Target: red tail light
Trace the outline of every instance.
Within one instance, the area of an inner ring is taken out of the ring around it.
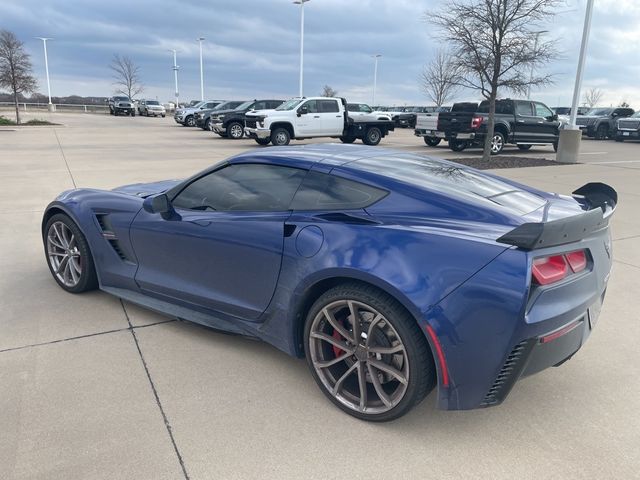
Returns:
[[[587,264],[587,259],[586,254],[584,250],[579,250],[566,254],[565,256],[569,265],[574,273],[577,273],[585,269]]]
[[[564,279],[570,272],[577,273],[585,269],[587,265],[587,258],[585,250],[578,250],[569,253],[537,258],[533,260],[532,271],[533,278],[538,285],[547,285],[555,283]]]
[[[479,116],[475,116],[474,118],[473,116],[471,123],[471,127],[472,129],[476,129],[480,127],[483,121],[483,117]]]

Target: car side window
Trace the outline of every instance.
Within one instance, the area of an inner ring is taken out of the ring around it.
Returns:
[[[266,106],[266,102],[262,101],[261,102],[257,102],[253,105],[252,109],[255,110],[263,110],[267,108]]]
[[[531,102],[523,101],[517,101],[515,102],[516,110],[516,114],[522,116],[532,116],[533,114],[532,109]]]
[[[508,114],[513,115],[513,103],[510,101],[503,101],[499,102],[496,102],[496,113],[499,114]]]
[[[308,113],[318,113],[317,102],[316,100],[310,100],[301,105],[301,107],[306,105]]]
[[[388,192],[381,189],[332,175],[311,171],[305,178],[294,198],[291,205],[292,210],[329,210],[360,209],[369,206],[385,197]]]
[[[547,107],[543,104],[542,103],[534,102],[535,108],[535,116],[540,117],[549,117],[553,116],[553,112]]]
[[[321,113],[330,113],[339,112],[338,104],[336,100],[319,100],[317,101],[318,105],[318,111]]]
[[[234,164],[222,168],[197,179],[188,185],[173,198],[172,203],[175,208],[208,211],[285,211],[289,209],[292,198],[306,174],[306,170],[282,166],[261,164]]]
[[[361,104],[360,107],[360,111],[364,113],[371,113],[372,111],[370,107],[364,104]]]

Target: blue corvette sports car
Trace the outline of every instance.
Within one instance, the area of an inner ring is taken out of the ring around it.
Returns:
[[[76,189],[62,193],[45,211],[42,230],[46,259],[55,281],[68,292],[77,293],[96,288],[151,309],[228,332],[259,338],[294,356],[305,357],[318,386],[334,404],[355,417],[379,422],[403,416],[437,386],[436,404],[442,409],[470,409],[500,404],[518,379],[563,362],[577,352],[594,328],[605,293],[612,261],[609,221],[617,203],[617,192],[603,183],[588,183],[568,197],[545,192],[447,161],[376,147],[327,144],[263,149],[243,153],[184,180],[131,185],[110,190]]]

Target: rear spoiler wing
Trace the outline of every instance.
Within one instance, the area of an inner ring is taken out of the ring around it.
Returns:
[[[618,201],[617,193],[611,186],[601,183],[588,183],[573,192],[572,195],[586,204],[589,209],[581,214],[548,222],[530,223],[524,223],[497,239],[497,242],[503,243],[529,250],[561,245],[578,241],[606,227]]]

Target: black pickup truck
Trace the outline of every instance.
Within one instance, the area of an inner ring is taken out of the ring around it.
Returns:
[[[250,111],[257,110],[267,110],[274,109],[284,103],[284,100],[254,100],[245,102],[238,106],[232,109],[217,111],[212,113],[211,118],[211,130],[222,137],[234,139],[242,139],[244,136],[245,118],[245,114]]]
[[[496,101],[495,127],[491,147],[491,154],[497,154],[501,152],[506,144],[516,144],[520,150],[528,150],[533,145],[552,145],[557,150],[560,126],[557,115],[552,112],[545,104],[536,101],[524,100],[501,99]],[[485,100],[478,105],[471,103],[455,104],[451,112],[440,113],[438,117],[437,131],[433,132],[436,137],[448,141],[451,150],[458,152],[470,147],[483,147],[486,136],[486,128],[488,120],[489,102]]]

